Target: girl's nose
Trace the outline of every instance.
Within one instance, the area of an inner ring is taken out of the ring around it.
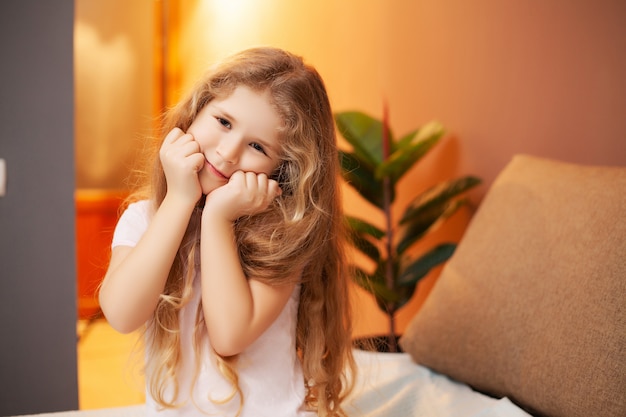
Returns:
[[[228,138],[220,141],[217,148],[217,152],[224,161],[229,163],[234,164],[238,162],[240,145],[239,140],[232,138]]]

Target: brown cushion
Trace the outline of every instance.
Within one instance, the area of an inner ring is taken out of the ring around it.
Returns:
[[[582,417],[597,416],[626,416],[626,167],[602,167],[582,166],[519,155],[503,170],[486,195],[453,256],[447,264],[424,305],[409,324],[400,345],[417,362],[491,395],[508,397],[533,414],[552,416]]]

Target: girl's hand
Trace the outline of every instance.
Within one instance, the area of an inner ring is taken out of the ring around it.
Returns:
[[[204,164],[205,158],[200,152],[200,147],[191,134],[187,134],[178,128],[174,128],[167,135],[160,149],[159,154],[167,182],[167,195],[175,197],[185,201],[194,206],[200,198],[202,194],[200,183],[198,177],[198,173],[202,168]]]
[[[251,172],[237,171],[231,175],[228,183],[223,186],[216,189],[207,196],[203,213],[209,216],[216,216],[228,221],[233,221],[245,215],[252,215],[260,212],[266,209],[273,200],[281,194],[281,190],[278,184],[275,180],[269,179],[267,175],[263,173],[258,174]]]

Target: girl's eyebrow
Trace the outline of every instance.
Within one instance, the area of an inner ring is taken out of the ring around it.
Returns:
[[[236,123],[237,119],[229,113],[218,104],[210,103],[223,117],[231,122],[235,121]]]

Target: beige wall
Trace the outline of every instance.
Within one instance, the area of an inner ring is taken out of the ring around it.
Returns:
[[[399,135],[432,119],[439,119],[448,129],[450,135],[403,180],[398,206],[404,205],[413,192],[446,177],[470,173],[482,177],[486,184],[471,195],[476,204],[495,176],[516,152],[591,164],[626,165],[626,24],[626,2],[619,0],[513,0],[504,2],[499,0],[320,0],[316,1],[254,0],[171,0],[170,5],[180,17],[176,44],[171,50],[178,58],[169,96],[171,100],[188,87],[209,64],[227,54],[246,47],[264,44],[282,47],[303,55],[324,76],[335,111],[358,109],[380,116],[384,97],[389,101],[391,125]],[[368,300],[360,297],[357,333],[373,333],[384,330],[384,318]],[[438,236],[458,239],[471,215],[471,209],[459,214]],[[399,314],[400,331],[418,307],[434,277],[429,278],[413,302]],[[353,212],[362,204],[351,190],[346,190],[346,210]]]

